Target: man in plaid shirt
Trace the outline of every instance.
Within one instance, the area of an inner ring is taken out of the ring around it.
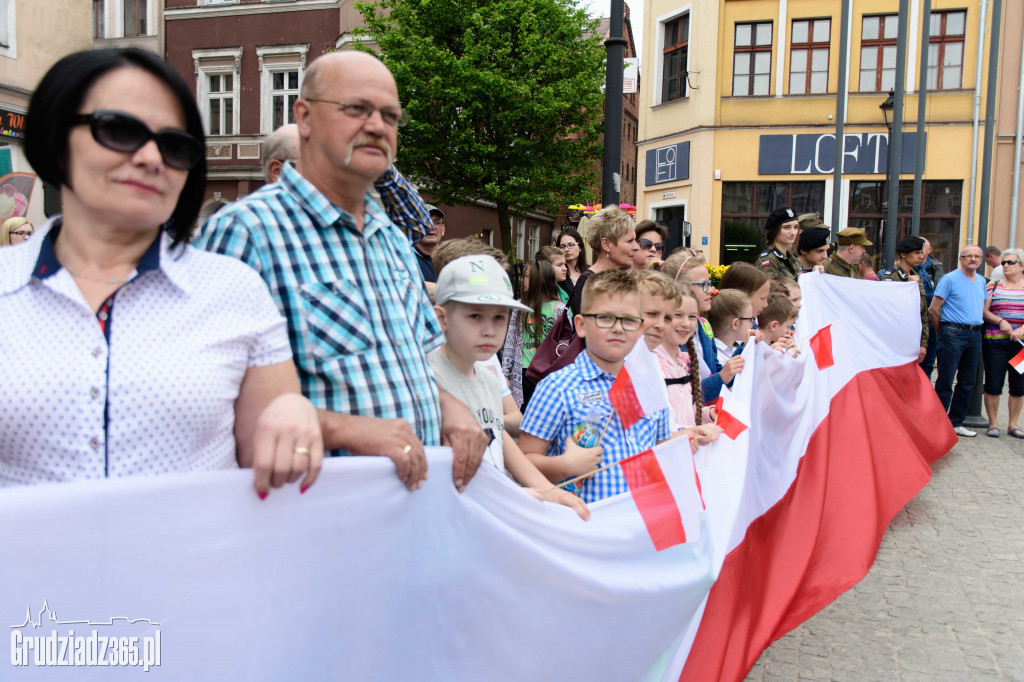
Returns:
[[[425,356],[445,340],[423,284],[410,242],[424,233],[405,235],[368,194],[376,179],[386,201],[393,204],[403,194],[393,167],[398,127],[405,122],[394,80],[383,62],[363,52],[340,52],[319,57],[308,69],[294,113],[300,136],[300,158],[295,166],[285,165],[278,182],[218,212],[204,227],[198,246],[241,259],[262,274],[286,320],[304,392],[319,409],[326,447],[333,454],[384,455],[391,458],[408,489],[418,489],[427,475],[424,445],[446,444],[454,449],[454,484],[462,491],[479,465],[487,440],[469,409],[437,387]],[[425,211],[419,199],[392,207],[414,224]]]

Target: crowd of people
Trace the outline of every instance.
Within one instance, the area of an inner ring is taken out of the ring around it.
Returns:
[[[798,215],[788,206],[772,211],[765,225],[767,247],[754,264],[734,263],[714,288],[703,252],[686,247],[667,253],[667,229],[609,206],[591,218],[584,233],[568,227],[527,261],[517,299],[504,254],[476,239],[445,239],[445,212],[426,203],[395,167],[398,131],[406,120],[391,73],[379,59],[362,52],[334,52],[311,62],[294,108],[295,123],[274,132],[266,146],[266,186],[224,208],[193,232],[206,184],[205,146],[200,115],[188,85],[159,58],[141,50],[110,48],[68,55],[49,70],[34,93],[27,119],[26,154],[43,181],[60,188],[63,210],[34,232],[30,223],[6,221],[0,236],[17,247],[0,250],[0,315],[11,321],[0,352],[0,486],[251,466],[257,495],[299,480],[302,493],[317,480],[324,455],[388,456],[404,486],[415,491],[429,475],[425,447],[446,444],[453,449],[452,482],[462,492],[481,465],[501,471],[538,499],[567,506],[588,519],[587,504],[627,490],[618,462],[669,438],[688,438],[694,451],[719,437],[713,402],[744,368],[742,349],[751,337],[787,356],[800,356],[793,329],[802,304],[798,277],[805,272],[861,278],[860,260],[871,244],[861,227],[839,230],[836,251],[829,256],[830,229],[814,214]],[[1002,278],[985,285],[979,247],[964,247],[959,268],[944,276],[925,239],[910,236],[898,242],[899,264],[880,279],[917,283],[921,300],[921,366],[929,376],[938,357],[936,390],[960,436],[974,435],[961,425],[978,358],[984,346],[986,404],[996,436],[995,415],[1007,367],[1024,335],[1024,282],[1019,249],[997,253]],[[658,362],[669,407],[626,428],[613,410],[608,392],[633,346],[646,348]],[[1024,437],[1017,423],[1024,393],[1020,374],[1010,370],[1010,435]]]

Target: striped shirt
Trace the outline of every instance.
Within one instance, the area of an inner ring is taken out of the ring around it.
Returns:
[[[437,387],[425,356],[443,343],[443,336],[428,296],[408,237],[366,194],[363,232],[358,231],[352,216],[333,204],[289,164],[284,166],[279,181],[217,212],[203,227],[197,246],[241,259],[262,275],[286,321],[303,391],[317,408],[346,414],[406,419],[425,445],[440,444],[440,413]],[[420,201],[413,189],[412,201]],[[330,454],[346,454],[338,449]]]
[[[988,297],[991,301],[990,311],[994,314],[1010,323],[1015,328],[1019,327],[1024,321],[1024,288],[1014,289],[1005,287],[1005,280],[988,283]],[[1001,332],[998,325],[985,324],[984,338],[991,342],[1010,341],[1010,334]]]
[[[615,377],[596,366],[586,351],[579,355],[574,363],[553,373],[540,382],[531,398],[521,425],[521,431],[550,442],[548,456],[563,455],[565,440],[572,436],[577,427],[587,424],[602,431],[610,416],[611,420],[600,444],[603,448],[601,467],[647,450],[670,435],[669,413],[666,408],[652,415],[644,416],[627,431],[617,416],[612,416],[614,411],[608,396]],[[629,491],[621,468],[616,466],[600,472],[576,489],[580,497],[588,503]]]

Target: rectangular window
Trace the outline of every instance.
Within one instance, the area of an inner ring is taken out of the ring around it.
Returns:
[[[920,236],[928,239],[933,249],[932,257],[944,263],[956,262],[959,242],[960,217],[962,210],[962,181],[925,180],[923,184]],[[885,216],[884,203],[887,196],[887,190],[885,181],[867,181],[851,180],[850,185],[848,226],[865,228],[868,239],[876,245],[871,249],[876,270],[880,264],[879,255],[884,252],[883,223]],[[896,239],[901,239],[911,234],[913,196],[913,180],[900,181],[897,234]]]
[[[867,16],[863,17],[862,26],[859,92],[887,92],[895,87],[898,15]]]
[[[770,95],[770,79],[772,56],[772,22],[759,22],[757,23],[737,23],[735,27],[734,44],[733,82],[732,95]]]
[[[105,29],[105,0],[93,0],[93,34],[94,38],[104,38],[106,34]]]
[[[208,134],[212,136],[219,135],[234,135],[234,91],[233,74],[228,74],[213,74],[207,75],[207,110]]]
[[[790,83],[789,94],[819,94],[827,92],[828,80],[830,38],[830,18],[822,19],[801,19],[793,21],[790,58]]]
[[[964,9],[955,11],[933,12],[931,17],[928,64],[928,88],[932,90],[958,89],[962,87],[966,14]]]
[[[0,47],[6,48],[10,47],[11,41],[11,37],[14,27],[10,26],[9,7],[9,3],[13,0],[0,0]]]
[[[685,14],[679,17],[664,23],[664,37],[662,83],[662,102],[668,102],[687,97],[689,14]]]
[[[798,215],[811,212],[823,213],[825,197],[825,182],[722,182],[722,220],[720,262],[726,264],[738,261],[752,262],[764,248],[764,224],[768,216],[774,208],[791,207]]]
[[[527,258],[534,258],[539,248],[540,230],[540,225],[536,225],[529,228],[529,234],[527,248]]]
[[[515,237],[517,241],[517,256],[519,260],[526,260],[525,250],[526,250],[526,218],[517,218],[513,216],[511,219],[513,222]]]
[[[294,113],[293,106],[299,94],[299,74],[298,70],[271,72],[271,88],[269,93],[272,122],[271,131],[275,130],[282,125],[294,123]]]
[[[123,35],[127,37],[148,35],[147,28],[147,0],[123,0],[124,31]]]

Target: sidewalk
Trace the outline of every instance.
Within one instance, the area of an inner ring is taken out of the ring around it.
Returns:
[[[932,480],[892,521],[868,576],[818,614],[765,650],[747,680],[836,680],[840,681],[893,680],[1024,680],[1024,441],[1006,436],[1005,394],[1000,413],[1001,437],[961,438],[958,446],[935,464]]]

